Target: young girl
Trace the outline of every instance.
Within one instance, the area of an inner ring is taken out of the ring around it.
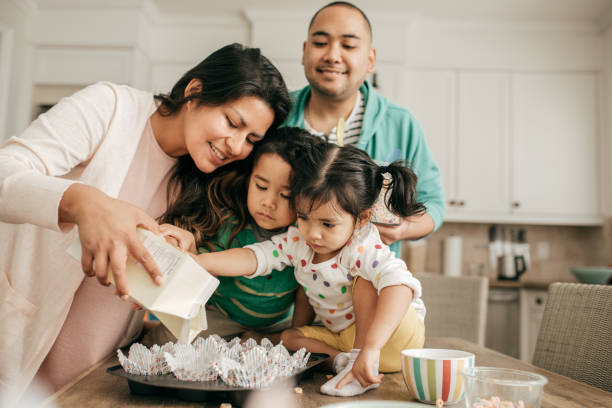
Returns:
[[[290,163],[296,161],[297,156],[309,150],[314,144],[323,143],[320,139],[299,128],[282,128],[274,131],[257,144],[249,159],[214,173],[207,194],[220,223],[208,219],[185,216],[194,212],[184,212],[178,222],[181,227],[194,233],[187,232],[171,225],[163,224],[160,229],[167,235],[176,239],[175,243],[192,252],[199,248],[198,252],[219,251],[267,240],[273,236],[286,231],[288,226],[295,223],[296,215],[291,203],[292,168]],[[282,266],[267,276],[251,279],[240,277],[219,277],[220,285],[211,298],[207,312],[208,332],[225,336],[241,335],[259,339],[259,332],[265,332],[267,337],[276,342],[280,342],[280,332],[291,325],[295,292],[298,286],[291,266]],[[143,341],[147,344],[162,344],[173,339],[168,331],[161,326],[154,329]],[[307,324],[307,320],[301,319],[302,324]]]
[[[365,152],[353,146],[340,147],[324,142],[294,163],[294,201],[298,218],[298,228],[290,227],[286,233],[274,236],[272,240],[226,251],[200,255],[196,258],[204,268],[215,275],[259,277],[288,264],[295,267],[295,276],[325,327],[309,326],[286,330],[282,335],[283,342],[290,350],[305,346],[310,352],[325,353],[334,357],[334,368],[339,374],[321,387],[322,393],[345,396],[356,395],[378,386],[382,378],[378,373],[379,359],[381,371],[398,371],[400,367],[400,353],[401,349],[422,347],[424,340],[424,325],[425,307],[420,298],[421,285],[408,271],[404,262],[398,259],[381,240],[377,230],[370,222],[371,208],[383,186],[384,174],[390,174],[386,204],[393,213],[405,217],[424,212],[424,207],[415,201],[416,177],[413,172],[397,163],[379,168]]]

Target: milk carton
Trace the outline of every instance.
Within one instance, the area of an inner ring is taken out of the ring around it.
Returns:
[[[207,328],[206,316],[204,306],[219,284],[219,280],[214,277],[203,268],[188,254],[166,242],[163,238],[156,235],[147,230],[139,229],[138,232],[143,243],[163,273],[165,283],[161,286],[157,286],[146,271],[140,264],[129,258],[126,267],[126,277],[130,293],[131,300],[153,313],[177,338],[180,343],[191,343],[198,333]],[[81,244],[77,237],[66,251],[80,263],[81,257]],[[114,284],[113,278],[109,267],[110,282]]]

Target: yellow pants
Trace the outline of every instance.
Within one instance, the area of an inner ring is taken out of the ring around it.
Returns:
[[[379,372],[396,372],[401,370],[401,351],[405,349],[418,348],[423,347],[425,338],[425,330],[423,322],[419,319],[417,314],[413,307],[411,306],[398,326],[382,349],[380,354],[379,367]],[[306,326],[297,328],[305,337],[312,338],[323,342],[334,348],[344,352],[348,352],[353,348],[356,330],[354,322],[353,324],[339,332],[335,333],[323,326]]]

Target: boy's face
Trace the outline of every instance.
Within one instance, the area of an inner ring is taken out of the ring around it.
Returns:
[[[268,230],[272,230],[289,226],[295,222],[295,214],[290,205],[290,178],[292,167],[283,159],[274,153],[264,153],[258,159],[253,168],[249,181],[247,200],[248,211],[258,226]]]
[[[311,247],[315,253],[315,262],[323,262],[336,256],[345,245],[352,235],[356,225],[356,221],[352,215],[340,208],[335,199],[331,202],[325,203],[312,208],[311,212],[301,211],[298,210],[298,228],[307,245]]]
[[[305,75],[314,92],[335,100],[343,100],[354,96],[365,79],[366,75],[374,71],[376,59],[376,52],[371,46],[371,36],[367,23],[358,11],[345,6],[332,6],[323,10],[318,14],[308,32],[308,37],[303,46],[302,64],[304,68]]]

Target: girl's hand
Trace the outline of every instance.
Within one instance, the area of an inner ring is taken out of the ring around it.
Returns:
[[[355,361],[352,369],[344,378],[340,380],[336,386],[336,389],[341,389],[346,384],[356,378],[362,387],[366,387],[372,384],[376,384],[381,382],[384,375],[382,374],[374,375],[373,369],[380,356],[380,349],[362,348]]]
[[[137,231],[138,226],[159,234],[159,227],[155,220],[140,209],[130,204],[110,197],[96,188],[82,184],[74,184],[67,189],[62,198],[59,208],[59,223],[75,223],[78,227],[80,240],[82,248],[82,255],[81,262],[84,273],[89,276],[95,276],[102,285],[108,286],[110,282],[108,272],[108,266],[110,265],[118,295],[124,300],[128,298],[129,290],[125,273],[126,263],[129,255],[144,267],[156,284],[163,285],[163,274],[140,240]]]
[[[194,235],[188,231],[178,227],[171,224],[163,224],[159,226],[159,230],[166,240],[169,243],[183,250],[194,254],[197,253]]]

